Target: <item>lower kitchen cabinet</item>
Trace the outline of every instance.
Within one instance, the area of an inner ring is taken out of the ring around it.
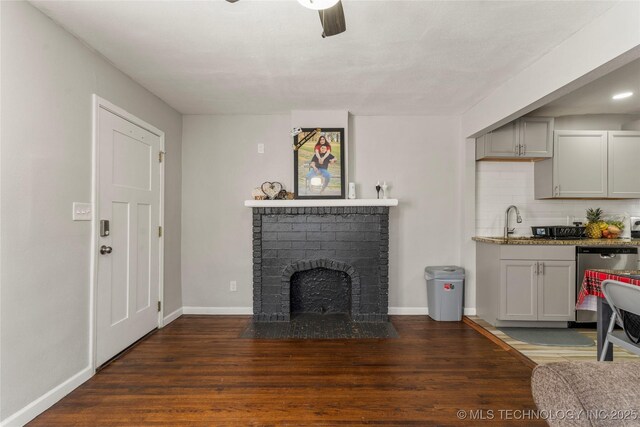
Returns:
[[[568,321],[572,319],[575,302],[575,261],[523,260],[501,260],[500,265],[501,274],[500,287],[500,320],[558,321]]]
[[[499,308],[500,312],[499,319],[504,320],[538,320],[538,283],[537,270],[538,266],[537,261],[521,260],[500,260],[500,299]]]
[[[574,246],[524,246],[477,243],[477,315],[495,326],[532,326],[536,324],[543,326],[545,322],[566,322],[574,320],[575,306],[575,281],[576,267]]]
[[[575,261],[539,261],[538,286],[538,320],[543,321],[573,321],[575,311],[576,297],[575,293],[576,289],[576,265]]]
[[[502,260],[500,264],[500,315],[498,318],[502,320],[538,320],[538,277],[536,273],[538,266],[537,261]]]

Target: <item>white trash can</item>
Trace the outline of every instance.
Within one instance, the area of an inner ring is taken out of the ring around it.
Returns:
[[[455,266],[431,266],[425,268],[425,277],[427,284],[428,311],[431,318],[437,321],[462,321],[465,270],[461,267]]]

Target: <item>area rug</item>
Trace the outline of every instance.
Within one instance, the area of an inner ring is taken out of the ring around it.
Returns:
[[[304,314],[294,315],[290,322],[250,322],[239,338],[280,340],[291,339],[365,339],[388,338],[399,338],[398,334],[391,322],[353,322],[348,315],[340,314]]]
[[[594,341],[590,338],[572,329],[540,328],[510,328],[505,327],[497,329],[514,339],[529,344],[537,345],[552,346],[575,347],[586,347],[594,345]]]

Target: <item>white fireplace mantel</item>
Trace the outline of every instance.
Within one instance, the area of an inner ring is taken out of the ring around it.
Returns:
[[[384,206],[389,207],[398,205],[398,199],[302,199],[298,200],[245,200],[244,205],[246,207],[256,208],[265,207],[343,207],[366,206]]]

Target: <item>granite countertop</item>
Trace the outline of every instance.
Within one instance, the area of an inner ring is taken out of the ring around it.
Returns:
[[[632,239],[590,239],[568,240],[560,240],[546,239],[527,237],[510,237],[507,241],[502,237],[487,237],[477,236],[472,238],[475,241],[485,243],[515,245],[555,245],[578,246],[640,246],[640,239],[636,238]]]

